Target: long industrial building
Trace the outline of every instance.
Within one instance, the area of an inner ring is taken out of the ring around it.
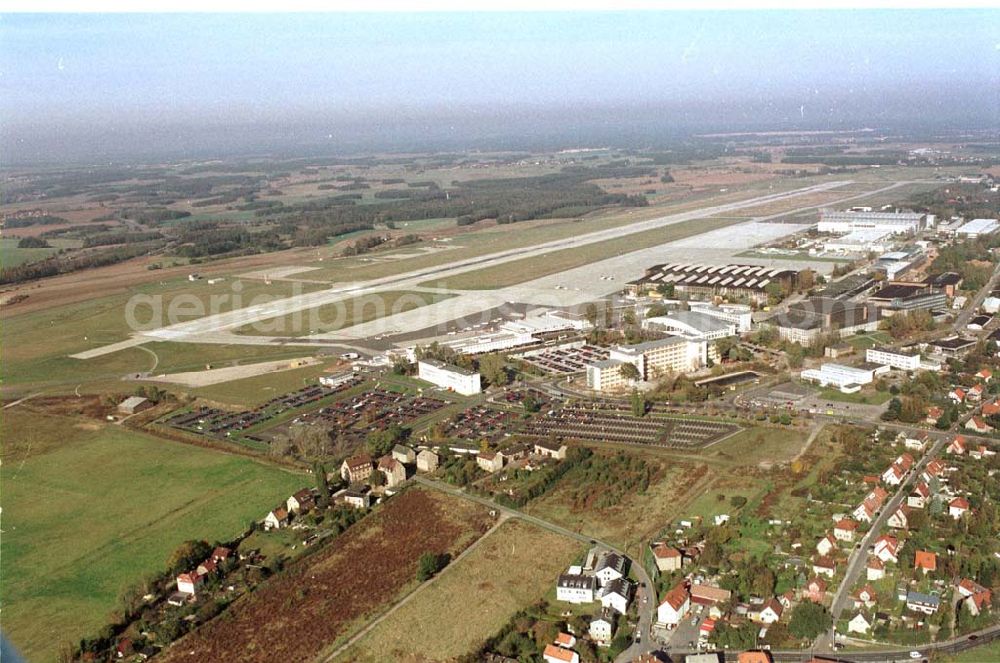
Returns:
[[[654,266],[648,269],[643,277],[627,284],[626,291],[633,295],[640,296],[657,292],[661,286],[673,285],[675,293],[686,294],[694,298],[713,296],[721,296],[743,299],[760,304],[767,303],[767,286],[775,282],[786,292],[793,290],[797,285],[799,272],[793,270],[754,265],[731,264],[725,265],[711,265],[692,263],[669,263]]]
[[[920,213],[903,211],[883,212],[875,212],[868,208],[861,208],[841,211],[829,209],[820,209],[820,218],[817,228],[818,232],[837,233],[849,233],[861,230],[875,230],[884,231],[890,234],[897,234],[916,233],[924,228],[925,215]]]

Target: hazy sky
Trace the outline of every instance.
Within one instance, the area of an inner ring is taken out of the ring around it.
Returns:
[[[22,127],[91,126],[96,131],[110,124],[203,120],[288,122],[329,117],[421,114],[429,109],[459,112],[582,106],[639,107],[786,103],[803,115],[820,116],[845,99],[876,107],[926,94],[964,104],[996,106],[1000,80],[1000,13],[983,10],[958,11],[527,13],[432,14],[146,15],[3,15],[0,19],[0,105],[7,140]]]

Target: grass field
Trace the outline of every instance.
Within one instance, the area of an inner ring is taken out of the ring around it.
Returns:
[[[70,359],[68,355],[98,346],[125,340],[132,330],[126,314],[129,299],[135,294],[156,301],[164,314],[161,322],[188,320],[198,316],[196,312],[221,312],[250,305],[254,299],[284,297],[321,288],[317,285],[277,282],[268,285],[261,281],[225,281],[212,285],[202,282],[190,283],[185,280],[176,279],[159,284],[148,284],[135,288],[128,294],[115,295],[24,314],[5,315],[3,319],[4,339],[2,350],[6,385],[26,383],[81,382],[120,376],[129,372],[151,370],[154,358],[142,349],[133,348],[87,361]],[[223,361],[231,355],[241,359],[295,356],[295,352],[265,347],[228,350],[225,346],[210,347],[176,343],[150,343],[146,347],[164,353],[156,370],[166,372],[201,367],[212,361]],[[135,317],[140,326],[149,322],[152,308],[146,304],[135,307]]]
[[[47,240],[52,248],[19,248],[18,244],[20,240],[15,238],[0,238],[0,267],[9,268],[41,260],[57,253],[60,249],[79,248],[82,244],[82,240],[51,239]]]
[[[151,573],[162,570],[172,550],[185,539],[204,538],[210,541],[232,537],[309,479],[242,458],[153,438],[97,421],[35,413],[18,407],[5,411],[3,425],[4,452],[1,473],[4,490],[3,583],[5,632],[30,661],[54,661],[61,644],[92,633],[105,624],[122,590]]]
[[[845,342],[855,348],[856,351],[861,352],[876,346],[891,342],[892,340],[891,336],[884,332],[877,331],[860,334],[855,334],[844,339]]]
[[[558,574],[563,571],[583,549],[578,542],[514,519],[507,522],[430,585],[420,590],[411,600],[385,620],[337,660],[364,663],[389,660],[404,660],[419,655],[423,661],[447,661],[467,653],[502,627],[514,612],[538,600],[548,592]],[[469,609],[468,599],[471,593],[476,596],[474,611]]]
[[[941,663],[994,663],[1000,660],[1000,640],[996,640],[991,643],[977,647],[955,655],[945,656],[935,659]]]
[[[252,335],[303,336],[318,332],[330,332],[446,300],[454,295],[411,291],[387,291],[363,295],[285,315],[267,319],[238,328],[234,333]]]
[[[819,392],[818,396],[831,401],[861,404],[881,405],[892,398],[892,394],[887,391],[877,391],[865,389],[859,392],[851,394],[847,394],[843,393],[837,389],[828,388]]]

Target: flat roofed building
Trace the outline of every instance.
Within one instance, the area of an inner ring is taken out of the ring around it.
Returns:
[[[872,383],[879,368],[871,366],[855,367],[831,363],[824,363],[820,369],[808,369],[801,372],[802,379],[818,382],[820,386],[833,386],[845,393],[853,393],[860,390],[861,385]]]
[[[911,371],[919,369],[921,364],[921,357],[919,353],[907,353],[902,351],[889,348],[871,348],[866,351],[866,361],[877,364],[881,364],[902,370],[906,370]]]
[[[972,239],[978,238],[980,236],[995,233],[1000,226],[1000,221],[993,219],[980,218],[974,219],[963,225],[955,230],[956,234]]]
[[[632,382],[623,375],[622,369],[625,364],[630,364],[636,367],[640,380],[653,380],[670,372],[690,372],[700,368],[706,364],[708,355],[707,342],[702,340],[693,340],[677,336],[671,336],[664,339],[651,341],[629,346],[616,346],[609,351],[609,359],[591,363],[587,367],[587,388],[597,391],[611,391],[631,386]]]
[[[819,222],[817,228],[818,232],[841,233],[849,233],[853,231],[866,229],[875,230],[884,230],[893,234],[915,233],[924,228],[925,215],[920,213],[904,211],[882,212],[876,212],[865,210],[847,210],[841,211],[830,209],[821,209]]]
[[[721,304],[717,305],[707,302],[690,302],[690,311],[701,313],[734,324],[737,332],[741,334],[750,331],[752,326],[752,309],[749,305],[733,304]]]
[[[766,323],[777,327],[780,339],[801,343],[810,343],[821,334],[838,330],[842,335],[864,331],[873,331],[877,329],[878,314],[876,309],[865,304],[826,297],[813,297],[789,306],[787,311],[768,319]]]
[[[450,390],[463,395],[473,395],[481,392],[481,381],[479,373],[471,371],[433,359],[418,360],[418,377],[437,386]]]

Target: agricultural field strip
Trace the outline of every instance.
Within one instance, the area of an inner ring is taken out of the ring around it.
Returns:
[[[363,284],[349,284],[322,291],[290,297],[264,305],[259,305],[204,317],[196,320],[170,325],[142,335],[148,340],[184,340],[202,333],[223,331],[261,320],[340,301],[345,298],[391,288],[414,286],[430,277],[445,277],[480,267],[540,255],[563,248],[574,248],[672,224],[720,214],[748,207],[829,190],[852,183],[852,180],[843,180],[755,198],[639,222],[626,227],[603,230],[575,237],[551,241],[535,247],[515,249],[408,273],[375,279]],[[74,355],[75,358],[87,359],[116,351],[116,346],[105,346]]]

